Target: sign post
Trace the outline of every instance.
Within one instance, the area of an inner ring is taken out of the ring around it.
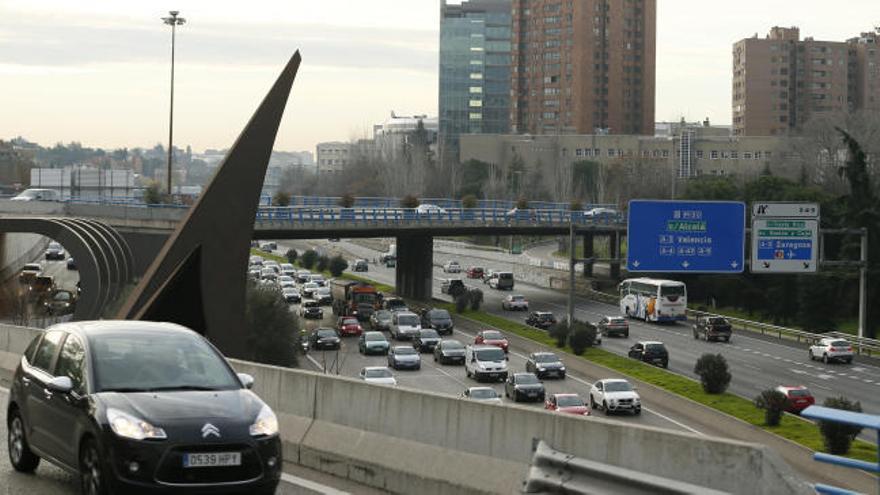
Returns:
[[[627,238],[627,269],[631,272],[725,273],[741,273],[744,268],[745,234],[745,204],[741,202],[711,201],[682,201],[632,200],[629,204],[629,216]]]
[[[819,236],[819,205],[814,203],[754,203],[752,211],[751,273],[816,273],[818,264]]]

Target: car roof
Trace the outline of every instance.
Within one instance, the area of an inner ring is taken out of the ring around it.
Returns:
[[[535,356],[549,356],[558,357],[555,353],[549,352],[536,352],[532,354]]]
[[[638,343],[643,345],[654,344],[665,345],[663,342],[657,341],[639,341]]]
[[[409,316],[409,315],[418,317],[417,316],[419,315],[417,315],[411,311],[399,311],[395,313],[398,317],[401,316]]]
[[[363,368],[364,371],[377,370],[388,370],[390,369],[386,366],[367,366]]]
[[[610,378],[606,379],[603,379],[598,381],[605,383],[620,382],[624,382],[629,383],[628,380],[620,378]]]
[[[88,337],[106,335],[132,333],[148,333],[159,335],[163,334],[168,335],[186,333],[194,335],[199,335],[191,329],[174,323],[130,320],[91,320],[60,323],[52,326],[46,331],[59,330],[74,333]]]
[[[777,389],[789,391],[792,390],[807,390],[807,387],[802,385],[778,385]]]
[[[491,387],[485,386],[474,386],[472,387],[468,387],[467,391],[468,390],[470,391],[485,390],[491,390],[495,393],[495,389]]]
[[[573,393],[556,393],[551,395],[557,398],[566,397],[575,397],[580,398],[579,394]]]
[[[512,374],[516,377],[523,376],[527,376],[525,375],[536,377],[536,376],[534,373],[530,372],[516,372]]]

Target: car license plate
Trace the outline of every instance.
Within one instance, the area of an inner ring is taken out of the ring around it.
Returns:
[[[535,392],[530,392],[526,395],[529,397],[537,397],[537,393]]]
[[[187,468],[206,467],[241,466],[241,452],[218,452],[216,453],[189,453],[183,455],[183,467]]]

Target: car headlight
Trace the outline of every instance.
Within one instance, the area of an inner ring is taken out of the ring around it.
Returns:
[[[636,404],[640,403],[640,399],[639,397],[635,397],[633,400],[634,403]]]
[[[546,370],[545,369],[543,366],[539,366],[538,368],[537,366],[537,370],[542,372]]]
[[[121,437],[137,440],[152,439],[163,439],[168,438],[162,428],[156,427],[142,419],[114,408],[108,408],[107,413],[107,418],[111,428],[115,434]]]
[[[566,370],[565,366],[560,366],[558,369],[561,371],[565,371]]]
[[[255,423],[249,427],[250,436],[269,436],[277,434],[279,430],[277,417],[269,406],[264,405],[257,416]]]

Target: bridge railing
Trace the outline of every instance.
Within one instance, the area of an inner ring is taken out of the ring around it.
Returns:
[[[453,209],[426,211],[403,208],[356,208],[316,207],[260,207],[257,213],[257,221],[278,221],[305,224],[344,222],[363,223],[447,223],[460,222],[494,224],[566,224],[572,222],[578,225],[620,225],[622,218],[615,216],[592,217],[581,211],[553,210],[514,210],[477,208],[473,209]]]

